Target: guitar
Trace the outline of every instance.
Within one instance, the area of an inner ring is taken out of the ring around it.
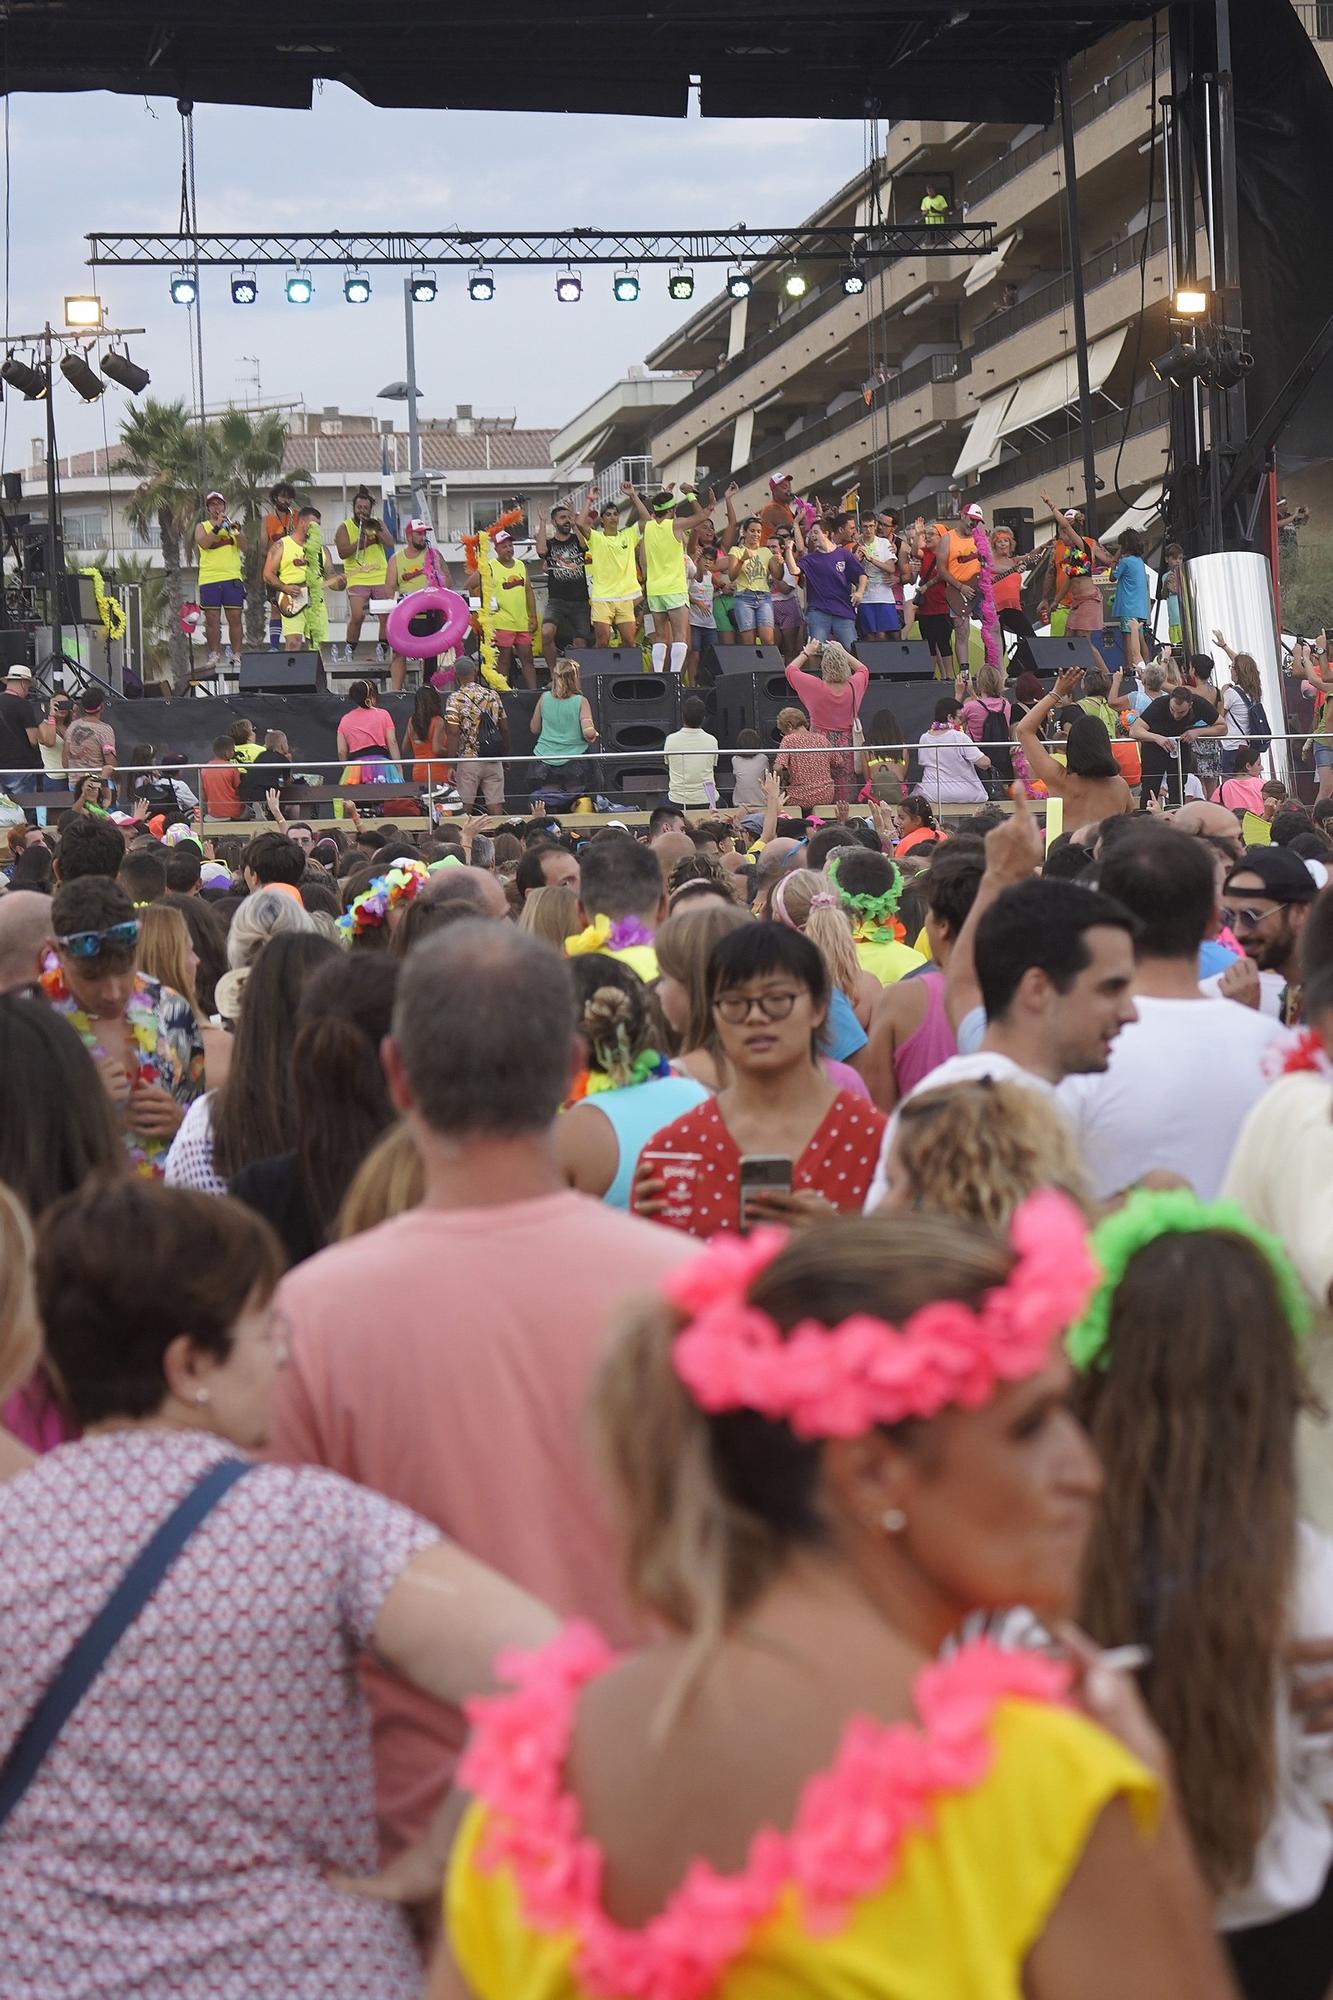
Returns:
[[[280,587],[276,598],[278,609],[283,617],[292,618],[296,616],[306,608],[310,601],[310,592],[306,586]]]

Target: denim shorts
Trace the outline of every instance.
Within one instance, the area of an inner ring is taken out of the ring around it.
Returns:
[[[877,601],[861,604],[858,615],[863,632],[868,636],[894,636],[901,630],[902,622],[896,602]]]
[[[736,591],[733,600],[733,616],[737,632],[749,632],[762,628],[773,629],[773,601],[770,593]]]
[[[1326,768],[1333,765],[1333,746],[1316,742],[1314,749],[1314,761],[1316,768]]]
[[[855,618],[851,617],[840,617],[815,609],[809,609],[806,620],[808,636],[812,639],[821,641],[834,640],[850,651],[856,640]]]

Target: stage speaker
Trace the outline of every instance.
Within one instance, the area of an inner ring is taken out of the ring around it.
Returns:
[[[23,480],[21,471],[4,472],[2,482],[3,497],[6,503],[11,505],[21,503],[23,499]]]
[[[593,646],[571,652],[570,657],[576,660],[583,680],[608,674],[627,675],[644,673],[643,654],[637,646],[623,647],[607,647]]]
[[[727,676],[762,671],[783,673],[784,663],[780,650],[776,646],[762,645],[739,645],[717,648],[717,658],[722,674]]]
[[[22,533],[23,561],[22,570],[24,581],[30,584],[45,584],[48,571],[48,543],[46,522],[38,520],[29,520]],[[57,529],[56,544],[56,562],[58,570],[63,571],[64,549],[62,534]]]
[[[668,735],[679,726],[681,690],[678,675],[634,672],[615,675],[599,674],[596,685],[601,752],[660,750]]]
[[[96,594],[92,580],[81,575],[65,573],[60,580],[60,603],[61,621],[64,626],[93,625],[99,622]]]
[[[715,716],[710,723],[724,750],[736,749],[741,729],[755,729],[765,747],[775,746],[781,741],[776,719],[784,708],[801,708],[800,698],[791,689],[778,655],[778,666],[746,673],[728,672],[716,685],[714,692],[716,700]],[[771,656],[776,654],[776,648],[759,649]]]
[[[238,693],[245,694],[324,692],[326,684],[320,653],[314,649],[295,652],[263,650],[242,653],[239,667]]]
[[[871,680],[886,679],[929,680],[934,678],[929,648],[925,640],[879,639],[857,639],[857,657],[869,670]]]
[[[1000,528],[1008,528],[1014,534],[1017,553],[1024,554],[1031,552],[1035,544],[1033,509],[1025,507],[1008,507],[995,510],[991,525],[991,533]]]
[[[665,763],[659,765],[647,759],[617,760],[613,757],[603,757],[596,760],[599,789],[612,799],[622,801],[627,808],[649,810],[667,799],[669,776]]]
[[[705,725],[716,736],[724,750],[735,750],[742,730],[756,728],[754,676],[727,672],[715,683]]]
[[[35,666],[35,639],[33,633],[25,630],[3,629],[0,633],[0,664],[7,668],[23,665],[31,669]]]
[[[1036,663],[1036,670],[1042,675],[1056,675],[1067,668],[1076,667],[1086,670],[1095,669],[1099,664],[1093,645],[1093,639],[1084,633],[1065,636],[1033,637],[1027,643]]]

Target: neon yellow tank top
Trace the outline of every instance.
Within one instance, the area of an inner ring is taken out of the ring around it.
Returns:
[[[298,588],[307,585],[310,562],[309,551],[288,534],[281,539],[278,572],[279,584],[287,588]]]
[[[359,559],[355,552],[362,525],[350,517],[343,523],[352,552],[343,563],[348,588],[364,588],[384,585],[387,577],[388,554],[382,542],[367,543]]]
[[[239,581],[242,576],[240,551],[234,541],[215,548],[197,548],[198,558],[198,582],[200,586],[229,581]],[[206,520],[200,524],[212,532],[212,523]]]
[[[425,569],[426,550],[417,550],[405,543],[396,550],[396,565],[397,588],[399,596],[411,594],[428,586],[429,580]]]
[[[643,524],[642,534],[646,565],[647,593],[649,597],[687,596],[687,586],[684,548],[675,531],[674,521],[670,518],[663,520],[653,520]]]

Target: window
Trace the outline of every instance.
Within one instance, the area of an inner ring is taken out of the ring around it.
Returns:
[[[104,509],[94,508],[77,511],[65,510],[61,516],[66,546],[82,550],[100,550],[108,545],[107,516]]]

